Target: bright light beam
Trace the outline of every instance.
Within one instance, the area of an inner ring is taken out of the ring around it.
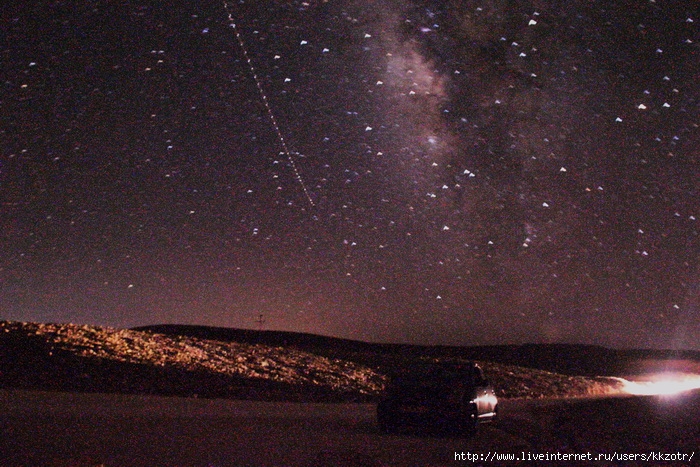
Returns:
[[[645,375],[643,380],[632,381],[621,378],[617,378],[622,384],[621,392],[634,395],[674,395],[679,393],[696,389],[700,389],[700,375],[683,373],[659,373],[655,374]]]

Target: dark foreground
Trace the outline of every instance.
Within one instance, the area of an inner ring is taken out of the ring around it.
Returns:
[[[622,462],[609,461],[591,462],[546,462],[546,465],[698,465],[700,438],[700,392],[673,398],[639,397],[570,400],[502,401],[502,419],[497,425],[485,425],[472,437],[414,431],[391,435],[381,433],[375,423],[373,404],[329,404],[241,401],[120,395],[60,393],[2,390],[0,394],[0,460],[4,466],[381,466],[524,465],[517,461],[475,462],[466,460],[472,455],[512,454],[520,457],[555,452],[573,454],[621,454],[680,453],[686,455],[686,461]]]

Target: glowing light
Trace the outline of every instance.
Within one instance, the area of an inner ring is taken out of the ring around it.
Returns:
[[[643,380],[631,381],[622,378],[618,378],[622,384],[622,391],[628,394],[639,395],[672,395],[696,389],[700,389],[700,375],[683,373],[659,373],[661,374],[646,375]]]

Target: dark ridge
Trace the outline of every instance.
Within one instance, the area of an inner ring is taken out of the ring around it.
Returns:
[[[135,330],[224,341],[277,346],[290,346],[331,358],[339,358],[351,360],[382,370],[386,368],[386,363],[390,361],[393,368],[402,367],[401,362],[409,363],[417,358],[459,358],[515,365],[569,375],[584,376],[616,376],[633,374],[645,371],[640,361],[657,361],[688,360],[700,370],[700,351],[639,349],[611,349],[596,345],[574,344],[539,344],[468,346],[435,346],[404,344],[371,343],[347,339],[298,332],[226,328],[192,325],[163,324],[134,328]]]
[[[230,342],[241,342],[253,344],[263,344],[275,346],[295,346],[299,348],[340,348],[350,351],[361,351],[385,347],[412,347],[398,344],[373,344],[352,340],[299,332],[228,328],[191,325],[163,324],[165,325],[154,325],[132,328],[132,330],[200,338]]]

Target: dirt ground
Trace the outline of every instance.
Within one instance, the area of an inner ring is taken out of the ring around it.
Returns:
[[[0,458],[3,466],[300,466],[451,466],[463,463],[474,465],[523,465],[522,461],[495,460],[495,455],[511,454],[533,466],[532,456],[550,453],[632,454],[677,453],[686,454],[686,461],[628,462],[605,461],[595,462],[549,461],[546,465],[698,465],[700,438],[700,392],[690,393],[677,398],[634,397],[572,400],[502,401],[501,420],[496,424],[482,426],[477,434],[469,437],[412,430],[390,435],[382,433],[376,426],[373,404],[330,404],[244,401],[95,394],[57,393],[3,390],[0,394]]]

